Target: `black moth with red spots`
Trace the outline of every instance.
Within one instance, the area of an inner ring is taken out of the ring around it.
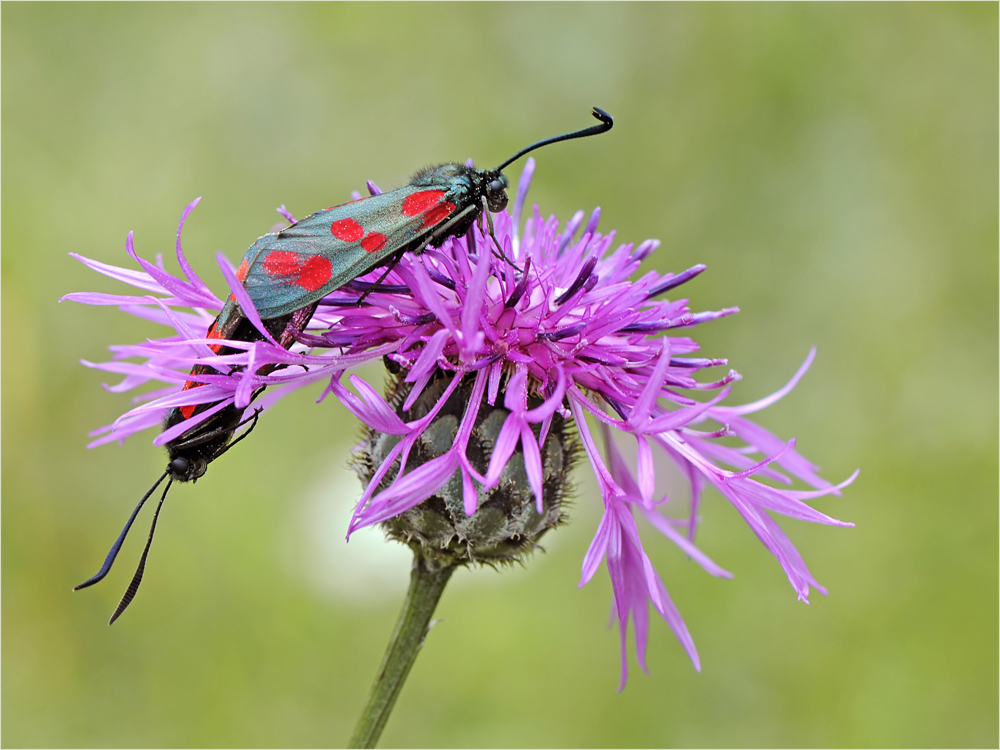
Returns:
[[[539,147],[560,141],[600,134],[613,128],[612,116],[594,106],[592,114],[601,124],[540,141],[519,151],[493,170],[480,170],[454,162],[421,170],[404,187],[319,211],[281,231],[262,236],[247,251],[236,274],[269,336],[286,349],[292,346],[307,325],[322,298],[379,266],[388,266],[377,283],[358,299],[359,305],[406,252],[421,253],[428,245],[437,246],[450,237],[463,235],[485,215],[492,238],[491,213],[506,208],[508,181],[502,170],[512,162]],[[168,480],[155,511],[149,535],[136,572],[108,624],[113,623],[132,601],[141,582],[158,515],[173,481],[192,482],[204,475],[209,464],[249,434],[256,424],[257,412],[245,416],[250,407],[237,408],[231,399],[172,408],[163,425],[166,430],[191,419],[192,427],[166,445],[169,461],[165,471],[139,502],[96,575],[74,588],[83,589],[106,577],[138,512],[164,479]],[[252,342],[266,340],[264,335],[245,314],[232,293],[206,336],[221,341],[209,348],[219,356],[235,352],[224,341]],[[200,363],[194,366],[183,390],[201,387],[213,377],[232,373]],[[505,257],[494,237],[492,253]],[[264,376],[277,367],[272,364],[257,371]],[[234,440],[238,428],[248,427]]]

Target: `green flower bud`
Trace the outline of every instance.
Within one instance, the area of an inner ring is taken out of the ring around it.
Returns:
[[[382,524],[388,536],[410,546],[420,556],[453,565],[479,563],[492,565],[523,560],[546,532],[564,522],[571,487],[568,477],[579,452],[575,435],[567,429],[567,420],[555,413],[541,452],[543,471],[543,513],[539,513],[528,478],[520,445],[511,456],[496,487],[487,490],[477,483],[478,509],[471,517],[464,512],[462,474],[458,470],[444,486],[427,500]],[[406,473],[447,452],[454,444],[460,421],[470,400],[474,376],[470,375],[456,388],[410,452]],[[491,406],[483,399],[466,453],[474,469],[485,476],[494,446],[509,411],[501,406]],[[439,370],[409,411],[401,410],[412,385],[403,381],[406,372],[391,373],[385,399],[405,422],[423,417],[436,405],[452,376]],[[368,484],[377,469],[401,438],[380,433],[368,426],[362,446],[355,451],[353,465],[364,485]],[[379,492],[391,485],[398,471],[398,461],[379,485]],[[531,426],[536,436],[540,434],[540,424]],[[496,401],[503,403],[502,391]]]

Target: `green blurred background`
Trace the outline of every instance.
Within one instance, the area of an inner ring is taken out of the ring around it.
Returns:
[[[427,164],[470,157],[487,167],[536,139],[588,125],[593,103],[615,114],[612,134],[540,151],[532,198],[561,219],[598,204],[623,241],[664,240],[648,266],[676,272],[702,261],[710,270],[685,290],[698,310],[740,305],[741,315],[698,328],[707,355],[724,356],[743,374],[732,403],[759,398],[783,384],[815,344],[817,362],[794,394],[759,417],[839,481],[860,465],[858,483],[820,508],[858,525],[854,530],[783,524],[831,595],[799,605],[777,564],[718,494],[706,500],[700,543],[736,580],[713,580],[646,527],[647,547],[694,635],[705,667],[696,674],[664,622],[651,627],[648,677],[636,669],[619,695],[617,634],[607,629],[611,592],[605,573],[577,591],[580,562],[599,518],[599,499],[583,471],[573,519],[524,570],[460,572],[441,603],[440,616],[383,737],[383,746],[994,746],[998,743],[997,291],[998,267],[998,7],[992,4],[622,5],[2,4],[3,272],[2,743],[14,746],[334,746],[346,743],[392,628],[407,575],[407,554],[370,534],[343,544],[348,509],[361,490],[344,466],[357,429],[341,405],[299,392],[194,487],[178,487],[164,511],[141,597],[114,629],[105,624],[139,556],[149,519],[144,515],[108,582],[75,595],[70,588],[94,572],[136,501],[165,463],[149,432],[124,445],[85,451],[86,432],[125,411],[128,398],[101,391],[102,375],[77,363],[105,359],[107,345],[164,333],[116,310],[55,303],[70,290],[122,291],[66,256],[71,251],[123,266],[129,229],[141,254],[171,253],[179,213],[195,196],[205,196],[184,230],[188,257],[217,290],[216,249],[236,258],[275,222],[281,202],[299,216],[344,199],[369,178],[390,189]]]

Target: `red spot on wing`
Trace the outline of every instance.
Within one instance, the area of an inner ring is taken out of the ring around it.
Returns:
[[[322,286],[330,279],[332,271],[332,266],[329,260],[322,256],[311,256],[304,264],[295,282],[308,291],[314,291]]]
[[[361,239],[365,233],[363,228],[353,218],[346,218],[332,223],[331,228],[331,233],[337,238],[346,242],[353,242]]]
[[[427,227],[432,226],[442,221],[450,215],[455,208],[455,204],[448,202],[443,202],[427,211],[424,217],[423,227]]]
[[[386,236],[377,232],[369,232],[361,242],[361,246],[365,251],[370,253],[375,252],[383,248],[387,240]]]
[[[206,333],[206,338],[211,339],[215,339],[222,338],[222,334],[217,330],[215,322]],[[218,353],[222,347],[221,343],[220,345],[210,345],[210,349],[215,353]]]
[[[263,267],[266,272],[272,275],[294,275],[298,274],[303,264],[302,260],[298,254],[286,251],[273,251],[268,254],[263,263]]]
[[[415,216],[424,212],[440,203],[445,193],[439,190],[428,190],[415,193],[408,196],[403,202],[401,210],[404,215],[411,217]]]
[[[308,291],[314,291],[322,286],[330,279],[332,272],[332,263],[323,256],[303,256],[287,251],[273,251],[265,259],[263,264],[264,269],[268,274],[286,276],[294,276],[294,282]]]
[[[249,269],[249,265],[248,261],[246,257],[244,257],[236,273],[237,279],[241,282],[243,282]]]
[[[189,419],[194,413],[198,405],[194,404],[182,406],[179,409],[184,419]],[[184,391],[204,385],[203,383],[192,381],[187,381],[184,385],[182,389]]]

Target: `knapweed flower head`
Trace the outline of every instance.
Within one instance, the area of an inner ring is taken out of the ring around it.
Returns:
[[[197,200],[183,214],[175,248],[182,278],[168,273],[160,256],[152,263],[136,255],[130,233],[126,250],[143,270],[126,270],[80,257],[90,268],[144,290],[142,295],[72,294],[68,300],[113,306],[172,328],[172,336],[112,348],[112,361],[86,365],[125,376],[111,391],[131,391],[152,382],[166,385],[138,396],[132,409],[95,434],[94,446],[161,424],[170,408],[199,404],[267,409],[288,392],[318,380],[326,383],[319,400],[333,393],[366,427],[366,438],[354,460],[366,484],[347,533],[379,523],[411,546],[442,550],[459,562],[491,562],[519,556],[564,518],[565,475],[577,452],[585,457],[600,489],[604,514],[582,564],[581,587],[605,564],[611,579],[622,649],[622,687],[627,675],[626,640],[629,619],[633,622],[636,658],[644,670],[650,606],[667,621],[698,670],[701,666],[692,638],[646,553],[637,515],[713,576],[731,577],[694,544],[703,490],[711,485],[733,506],[782,567],[798,598],[807,602],[811,586],[825,593],[773,515],[837,526],[850,526],[812,508],[806,501],[840,491],[856,474],[836,486],[817,476],[817,469],[795,449],[746,417],[785,396],[810,366],[814,351],[786,386],[768,398],[741,406],[723,405],[737,376],[725,360],[701,357],[691,329],[738,311],[693,312],[675,290],[706,270],[701,264],[675,274],[651,271],[632,279],[659,243],[617,244],[615,232],[598,232],[600,211],[578,212],[564,225],[536,209],[521,223],[534,163],[528,159],[512,209],[493,216],[495,239],[478,228],[417,255],[405,255],[376,288],[380,268],[325,297],[297,342],[288,351],[271,340],[220,342],[236,353],[217,355],[206,333],[222,303],[196,275],[181,250],[180,231]],[[656,489],[656,453],[678,466],[689,485],[683,516],[667,515]],[[382,358],[392,374],[387,397],[347,369]],[[229,261],[220,254],[218,262],[246,317],[267,334]],[[201,387],[183,389],[194,365],[210,365],[217,374],[203,375]],[[635,443],[635,464],[625,459],[618,441]],[[160,446],[178,437],[176,428],[161,433],[153,442]],[[794,476],[811,490],[789,490]]]

